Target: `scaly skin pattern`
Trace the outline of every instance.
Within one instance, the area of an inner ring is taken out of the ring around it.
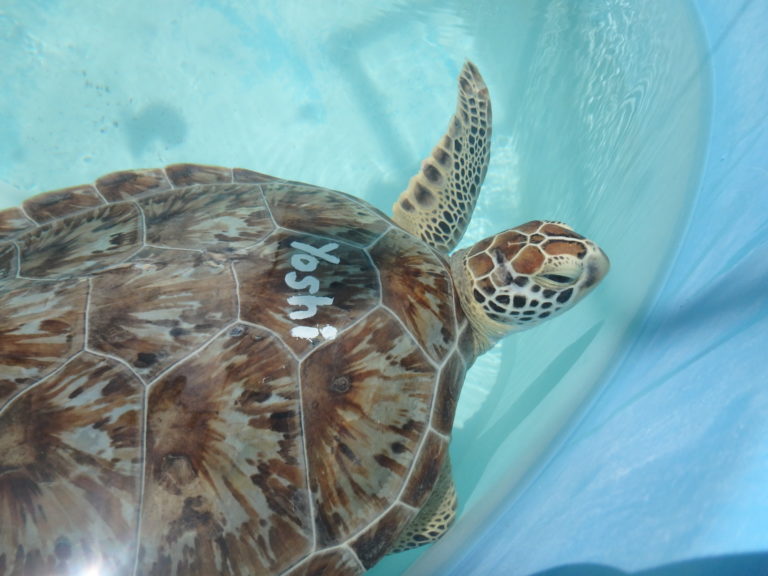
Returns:
[[[475,352],[478,356],[506,334],[528,328],[565,312],[592,291],[609,270],[610,265],[607,257],[597,245],[560,222],[532,221],[484,240],[467,249],[456,252],[451,259],[451,266],[463,309],[472,321],[476,343]]]
[[[492,108],[488,89],[477,67],[470,62],[466,62],[459,76],[457,106],[446,132],[427,158],[423,161],[419,172],[409,181],[408,185],[393,206],[393,219],[402,227],[443,253],[449,253],[460,241],[470,221],[489,164],[492,129]]]

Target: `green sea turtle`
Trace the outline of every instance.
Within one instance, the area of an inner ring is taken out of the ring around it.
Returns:
[[[437,539],[452,521],[456,502],[447,452],[455,408],[465,373],[475,359],[503,336],[564,312],[595,287],[608,270],[608,260],[596,245],[559,222],[535,221],[503,232],[449,256],[467,227],[489,160],[491,108],[487,89],[476,67],[468,62],[460,73],[458,108],[445,134],[395,204],[392,219],[352,195],[245,170],[192,165],[113,173],[87,185],[42,194],[0,214],[0,575],[360,575],[386,553]]]

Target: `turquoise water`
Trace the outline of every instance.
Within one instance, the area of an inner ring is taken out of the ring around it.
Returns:
[[[711,89],[703,39],[694,9],[687,1],[629,0],[454,2],[263,2],[191,1],[83,3],[75,0],[6,2],[0,10],[0,51],[4,82],[0,97],[0,207],[13,205],[32,193],[87,182],[111,170],[155,166],[180,161],[236,165],[351,192],[387,210],[444,129],[455,105],[455,77],[465,57],[478,64],[491,90],[494,107],[493,161],[466,243],[535,217],[563,220],[595,239],[612,258],[613,269],[605,284],[569,315],[503,342],[479,361],[467,379],[459,410],[452,451],[462,515],[449,537],[425,552],[408,574],[427,574],[491,517],[495,509],[525,486],[601,386],[607,372],[632,339],[637,322],[675,256],[701,173],[707,139]],[[422,552],[389,558],[372,572],[379,575],[399,573]]]

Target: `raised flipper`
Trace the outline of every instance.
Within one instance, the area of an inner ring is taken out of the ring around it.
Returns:
[[[392,548],[388,553],[396,553],[412,549],[438,540],[448,529],[455,518],[457,506],[457,497],[451,471],[450,458],[446,458],[433,491],[428,500],[414,519],[406,528]]]
[[[467,60],[460,74],[457,108],[446,133],[429,156],[422,163],[420,171],[409,182],[408,186],[393,206],[393,219],[396,223],[443,253],[448,253],[456,246],[462,237],[470,220],[482,184],[486,173],[490,155],[491,119],[491,106],[488,90],[476,66]]]

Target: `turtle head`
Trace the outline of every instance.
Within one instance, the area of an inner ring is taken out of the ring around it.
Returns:
[[[598,246],[562,223],[547,221],[533,221],[488,238],[467,249],[456,252],[452,257],[451,266],[463,309],[475,331],[478,354],[482,353],[505,334],[534,326],[571,308],[594,288],[609,271],[609,260]]]

